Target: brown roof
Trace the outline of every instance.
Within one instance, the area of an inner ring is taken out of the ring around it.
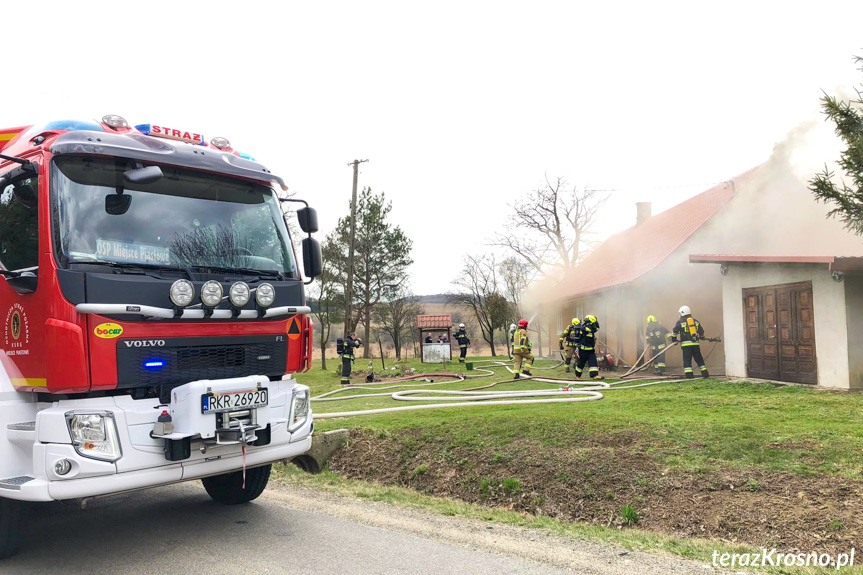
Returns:
[[[418,315],[418,327],[421,329],[445,329],[452,326],[452,321],[450,313],[445,315]]]
[[[638,225],[612,236],[604,242],[572,271],[568,273],[558,287],[559,298],[570,298],[580,296],[603,289],[632,282],[653,269],[663,261],[697,230],[701,227],[733,196],[734,186],[729,183],[722,183],[659,214]]]
[[[808,264],[828,264],[831,271],[863,271],[863,257],[815,256],[780,256],[726,255],[694,254],[689,257],[691,263],[785,263]]]

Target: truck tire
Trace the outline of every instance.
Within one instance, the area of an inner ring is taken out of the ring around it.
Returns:
[[[207,492],[214,501],[226,505],[233,505],[247,503],[259,497],[266,488],[270,475],[272,466],[269,464],[264,466],[247,469],[246,474],[245,488],[243,488],[243,472],[239,471],[203,478],[202,482]]]
[[[6,558],[12,555],[17,551],[20,540],[20,532],[19,527],[22,510],[22,504],[18,501],[0,498],[0,559]]]

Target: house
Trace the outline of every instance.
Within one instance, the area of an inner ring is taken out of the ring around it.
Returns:
[[[722,308],[725,301],[723,279],[716,266],[706,266],[689,259],[692,254],[742,254],[750,256],[811,258],[831,254],[835,256],[863,256],[863,244],[860,239],[844,230],[841,223],[826,217],[827,207],[815,202],[807,187],[806,174],[798,174],[787,154],[775,154],[769,161],[656,215],[651,216],[649,204],[638,204],[636,225],[609,238],[558,284],[553,302],[546,302],[546,308],[556,306],[559,311],[559,328],[565,326],[573,316],[596,315],[601,323],[600,341],[625,361],[633,364],[643,351],[645,318],[653,314],[668,328],[677,320],[679,306],[688,305],[709,336],[723,338],[725,343],[703,345],[703,353],[711,373],[722,374],[726,367],[727,352],[734,354],[731,369],[738,374],[741,334],[736,331],[726,333],[729,323],[726,316],[737,311]],[[681,366],[681,354],[674,349],[666,360],[670,369]]]
[[[863,388],[863,305],[863,257],[691,255],[690,262],[716,265],[721,275],[725,338],[726,376],[744,378],[757,378],[846,389]]]

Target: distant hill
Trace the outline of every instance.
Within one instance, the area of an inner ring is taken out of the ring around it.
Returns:
[[[428,295],[417,296],[419,303],[424,304],[443,304],[447,303],[447,294],[434,294]]]

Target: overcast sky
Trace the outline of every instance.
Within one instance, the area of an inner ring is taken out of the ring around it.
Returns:
[[[107,113],[119,113],[133,123],[154,123],[228,137],[236,148],[249,153],[286,180],[289,186],[318,209],[324,236],[347,211],[351,188],[351,159],[370,159],[361,169],[360,184],[386,193],[393,202],[392,218],[414,241],[413,288],[421,294],[447,291],[459,270],[463,253],[481,253],[493,232],[507,230],[508,206],[549,177],[564,176],[574,185],[615,189],[598,231],[603,237],[634,224],[636,201],[653,201],[655,213],[764,161],[787,132],[816,113],[821,92],[857,85],[861,79],[850,58],[863,52],[863,2],[753,2],[741,2],[291,2],[41,2],[30,19],[3,29],[4,72],[0,126],[24,125],[62,118],[97,118]]]

